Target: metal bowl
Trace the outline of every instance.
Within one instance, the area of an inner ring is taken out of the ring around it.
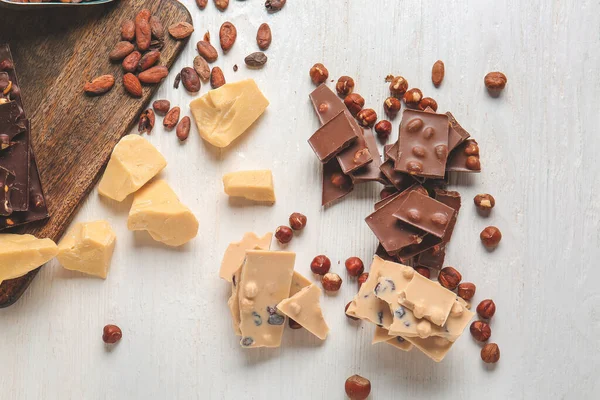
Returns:
[[[90,6],[109,3],[116,0],[84,0],[76,3],[74,2],[68,2],[64,3],[59,1],[43,2],[18,2],[7,0],[0,0],[0,7],[7,8],[15,10],[37,10],[51,8],[66,7]]]

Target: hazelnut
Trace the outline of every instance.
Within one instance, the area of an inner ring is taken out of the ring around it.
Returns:
[[[400,110],[401,106],[400,102],[397,98],[393,97],[388,97],[384,102],[384,110],[386,114],[389,118],[394,118]]]
[[[365,378],[358,375],[353,375],[346,380],[345,385],[345,389],[346,393],[350,400],[365,400],[369,395],[371,391],[371,384],[369,380]]]
[[[327,69],[324,65],[320,63],[317,63],[313,65],[313,66],[310,70],[310,75],[311,79],[315,85],[319,85],[325,82],[328,78],[329,74]]]
[[[300,324],[291,318],[288,318],[288,323],[290,328],[293,329],[300,329],[303,327]]]
[[[103,330],[103,334],[102,338],[105,343],[109,344],[113,344],[121,340],[122,336],[122,332],[120,328],[118,326],[114,325],[106,325]]]
[[[359,318],[345,314],[347,317],[353,320],[359,320]],[[345,307],[345,311],[346,313],[348,309],[351,303],[352,302],[348,302]]]
[[[496,309],[496,307],[494,301],[490,299],[487,299],[480,302],[476,309],[477,313],[481,318],[488,319],[492,318],[495,313]]]
[[[366,272],[360,275],[357,280],[358,284],[358,288],[360,291],[360,288],[364,282],[365,283],[368,280],[369,274],[370,273]]]
[[[330,180],[333,185],[340,188],[349,184],[350,180],[348,176],[342,173],[335,173],[331,176]]]
[[[500,243],[502,236],[500,231],[497,227],[491,226],[487,226],[480,234],[480,238],[485,247],[492,249],[496,247]]]
[[[389,89],[392,96],[397,98],[403,96],[406,92],[408,88],[408,83],[406,79],[404,77],[400,76],[395,76],[390,83]]]
[[[349,275],[354,277],[358,277],[360,275],[364,272],[364,265],[361,259],[357,257],[349,257],[345,262],[345,266]]]
[[[479,157],[473,156],[469,156],[466,161],[466,168],[470,170],[480,170],[481,168],[480,160]]]
[[[464,151],[465,155],[470,156],[479,156],[479,150],[478,143],[473,140],[470,140],[468,144],[465,148]]]
[[[290,215],[289,220],[290,227],[294,230],[303,230],[307,223],[307,217],[304,215],[300,213],[294,213]]]
[[[458,296],[467,301],[471,300],[473,298],[476,291],[476,287],[473,283],[467,282],[463,282],[465,283],[460,283],[458,286]]]
[[[290,227],[284,226],[280,226],[276,229],[275,234],[275,238],[282,244],[286,244],[290,242],[292,240],[293,236],[293,232]]]
[[[345,97],[352,93],[355,85],[354,81],[351,77],[347,76],[341,76],[338,80],[336,84],[336,90],[339,96],[341,97]]]
[[[377,120],[377,116],[376,112],[372,109],[363,109],[359,112],[358,113],[356,117],[358,121],[361,126],[369,128],[373,127],[373,126]]]
[[[489,91],[500,91],[504,89],[507,83],[507,79],[505,75],[501,72],[490,72],[485,76],[484,81],[485,85]]]
[[[480,321],[474,321],[470,326],[470,332],[473,337],[476,341],[483,342],[487,341],[491,335],[491,330],[490,326],[486,322]]]
[[[319,255],[315,257],[311,263],[311,269],[313,273],[320,275],[325,275],[330,270],[331,264],[329,258],[324,255]]]
[[[487,211],[492,209],[495,205],[495,200],[493,196],[489,194],[477,194],[474,199],[474,203],[477,208],[482,211]]]
[[[374,128],[380,140],[385,141],[388,139],[391,133],[392,129],[392,125],[389,121],[385,120],[381,120],[376,124]]]
[[[326,103],[321,103],[318,107],[318,112],[322,114],[328,111],[329,105]]]
[[[394,187],[384,187],[384,189],[382,189],[380,193],[380,197],[382,200],[390,196],[391,196],[397,192],[397,189]]]
[[[482,349],[480,354],[482,359],[485,363],[495,363],[499,361],[500,357],[500,351],[498,345],[494,343],[487,343]]]
[[[325,291],[332,292],[337,292],[340,288],[342,284],[342,280],[340,276],[338,274],[334,273],[327,273],[323,276],[322,281],[322,285]]]
[[[422,266],[416,266],[418,267],[414,267],[415,271],[422,275],[423,276],[429,279],[431,274],[429,268]]]
[[[446,288],[450,290],[454,290],[459,284],[462,279],[461,275],[455,268],[451,267],[444,267],[440,272],[438,276],[438,280],[441,285]]]
[[[403,99],[406,105],[415,108],[418,106],[423,97],[423,95],[420,89],[414,88],[409,90],[404,94]]]
[[[424,97],[418,104],[418,106],[419,110],[424,111],[429,107],[435,112],[437,111],[438,107],[438,105],[436,101],[432,98],[428,97]]]
[[[361,111],[364,106],[365,102],[364,98],[360,95],[356,93],[352,93],[345,97],[344,102],[345,105],[349,111],[355,117],[359,111]]]

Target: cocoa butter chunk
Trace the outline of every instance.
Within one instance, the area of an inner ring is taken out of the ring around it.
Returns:
[[[283,300],[277,305],[277,309],[288,317],[293,319],[308,331],[322,340],[325,340],[329,332],[329,329],[325,321],[320,304],[321,290],[314,284],[302,289],[291,297]]]
[[[149,141],[142,137],[137,135],[128,135],[123,138],[115,147],[103,176],[99,185],[99,193],[104,196],[118,201],[122,201],[130,194],[136,191],[157,174],[168,164],[162,155]]]
[[[39,239],[32,235],[26,234],[22,235],[16,234],[0,234],[0,282],[22,276],[46,263],[56,256],[58,252],[58,246],[50,239]]]
[[[223,176],[223,181],[225,193],[233,197],[242,197],[254,201],[260,202],[275,203],[275,197],[272,172],[269,170],[257,170],[253,171],[240,171],[227,174]]]
[[[250,79],[226,84],[209,92],[190,103],[190,109],[202,138],[216,147],[226,147],[243,133],[263,114],[269,103],[253,80]]]
[[[115,245],[116,236],[110,225],[107,221],[100,220],[86,223],[75,223],[58,245],[59,252],[56,258],[64,268],[81,272],[87,274],[96,276],[106,279],[109,269]]]
[[[196,237],[199,224],[191,210],[180,202],[177,196],[165,180],[154,180],[135,193],[133,202],[128,219],[128,229],[133,231],[146,230],[154,240],[161,242],[169,246],[181,246]]]

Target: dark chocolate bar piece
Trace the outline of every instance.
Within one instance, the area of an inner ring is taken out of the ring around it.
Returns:
[[[444,113],[448,116],[450,127],[448,143],[448,148],[450,152],[463,142],[470,137],[470,134],[459,124],[451,112]]]
[[[15,69],[14,62],[8,44],[0,44],[0,72],[7,72],[11,85],[9,93],[3,93],[4,97],[13,100],[17,103],[21,116],[20,115],[21,120],[26,118],[19,84]]]
[[[354,185],[350,177],[344,174],[336,158],[334,158],[323,165],[322,200],[322,205],[326,206],[352,192]]]
[[[446,167],[446,171],[451,172],[464,172],[477,173],[481,171],[481,167],[480,160],[478,143],[473,139],[468,139],[455,148],[450,155]]]
[[[385,184],[386,178],[380,170],[381,162],[381,157],[377,145],[376,140],[371,130],[363,129],[363,135],[364,141],[372,157],[372,161],[365,166],[350,173],[353,183],[355,184],[372,181],[376,181]]]
[[[340,111],[335,117],[323,125],[309,138],[308,142],[320,161],[326,163],[357,139],[357,137],[344,112]]]
[[[16,136],[10,144],[8,148],[0,152],[0,166],[11,172],[15,177],[11,190],[11,202],[13,211],[26,211],[29,207],[29,178],[30,156],[29,139],[30,137],[29,128],[26,131]]]
[[[2,167],[0,167],[0,216],[6,216],[10,215],[13,211],[11,204],[11,198],[10,200],[11,191],[14,180],[15,177],[13,173]]]
[[[8,102],[0,104],[0,134],[4,140],[0,143],[0,151],[5,149],[1,144],[11,140],[17,135],[25,131],[26,129],[25,124],[25,120],[21,119],[20,109],[15,101],[8,101]]]
[[[436,237],[443,238],[451,220],[455,212],[452,208],[428,196],[417,192],[413,192],[408,195],[406,199],[393,215],[401,221],[412,225]]]
[[[30,172],[29,202],[30,202],[28,211],[18,212],[14,212],[10,215],[6,217],[0,216],[0,231],[33,222],[45,219],[49,217],[49,213],[44,194],[36,162],[32,152],[31,151],[29,174]]]
[[[394,168],[398,171],[405,172],[417,176],[429,178],[444,178],[446,163],[448,156],[448,143],[449,127],[448,116],[444,114],[438,114],[413,110],[405,110],[401,124],[398,143],[398,154]]]
[[[421,185],[415,184],[395,197],[390,201],[364,219],[370,228],[378,239],[385,250],[388,254],[393,255],[397,253],[403,248],[421,242],[426,233],[419,229],[398,220],[393,215],[394,213],[406,199],[410,193],[416,190],[424,190]]]

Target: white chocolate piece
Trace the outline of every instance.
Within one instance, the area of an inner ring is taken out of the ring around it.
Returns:
[[[22,276],[46,263],[57,255],[58,251],[57,245],[50,239],[38,239],[32,235],[26,234],[22,235],[16,234],[0,234],[0,282]]]
[[[411,338],[405,338],[405,340],[411,343],[425,354],[432,359],[437,362],[441,362],[447,354],[451,348],[454,343],[445,339],[441,337],[431,337],[424,339],[416,337]]]
[[[280,347],[285,324],[285,317],[277,312],[277,305],[289,295],[294,268],[295,258],[295,253],[289,252],[250,250],[246,252],[245,262],[241,269],[239,284],[240,329],[242,336],[240,343],[244,348],[257,347]]]
[[[297,293],[291,297],[280,302],[277,307],[282,313],[296,321],[304,328],[321,340],[325,340],[328,334],[329,329],[324,319],[320,303],[321,290],[316,285],[312,284],[302,289]]]
[[[78,223],[73,226],[63,238],[58,245],[59,251],[57,257],[58,260],[63,267],[70,270],[74,270],[106,279],[109,269],[115,245],[116,236],[110,225],[107,221],[100,220],[86,223]]]
[[[444,326],[452,308],[456,301],[456,294],[420,274],[416,273],[411,281],[402,292],[400,291],[399,303],[412,310],[415,317],[419,319],[425,318],[439,326]]]
[[[262,114],[270,103],[263,95],[253,79],[248,79],[242,81],[226,84],[217,89],[211,90],[200,98],[193,100],[190,104],[190,109],[201,137],[213,145],[221,148],[227,146],[246,131]]]
[[[291,284],[289,296],[290,297],[294,296],[297,293],[304,288],[309,286],[313,283],[312,282],[302,275],[296,271],[294,271]]]
[[[271,231],[259,238],[254,232],[246,232],[240,242],[233,242],[229,244],[224,254],[221,264],[219,275],[220,278],[232,283],[232,278],[237,270],[242,266],[247,250],[251,250],[256,248],[264,250],[269,250],[272,237]]]
[[[231,197],[242,197],[252,201],[274,203],[276,199],[275,197],[272,172],[269,170],[257,170],[253,171],[242,171],[230,173],[223,176],[224,192]]]
[[[135,192],[161,171],[167,164],[166,160],[158,150],[147,140],[139,135],[127,135],[120,140],[115,147],[98,187],[99,193],[104,196],[118,201],[122,201],[130,194]]]
[[[403,338],[399,336],[393,336],[389,335],[388,331],[382,327],[376,326],[376,327],[372,343],[373,344],[384,342],[403,351],[410,351],[414,346],[409,342]]]
[[[196,236],[198,231],[198,221],[190,209],[181,203],[177,196],[164,180],[156,180],[147,184],[135,194],[133,202],[128,219],[128,229],[133,231],[140,230],[148,231],[152,238],[169,246],[180,246],[188,242]]]

